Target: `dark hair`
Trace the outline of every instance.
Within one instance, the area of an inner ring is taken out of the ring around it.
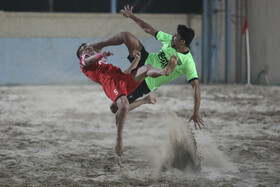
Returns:
[[[76,53],[78,60],[80,58],[80,54],[78,53],[80,53],[80,49],[85,45],[86,45],[86,43],[82,43],[79,47]]]
[[[189,46],[191,43],[194,37],[195,33],[193,29],[189,28],[188,28],[184,25],[178,25],[177,29],[177,33],[180,34],[182,40],[183,39],[185,42],[186,47],[190,47]]]

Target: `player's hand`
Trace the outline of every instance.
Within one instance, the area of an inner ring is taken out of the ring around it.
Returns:
[[[202,127],[204,127],[204,122],[198,113],[194,113],[190,118],[188,122],[189,122],[193,121],[194,123],[195,128],[197,131],[197,128],[198,130],[197,125],[201,131]]]
[[[119,140],[117,139],[115,147],[115,152],[118,156],[122,156],[123,152],[122,147],[122,140]]]
[[[122,8],[120,11],[120,12],[124,17],[129,18],[131,16],[133,8],[133,6],[130,7],[129,5],[125,5],[123,10]]]
[[[133,55],[135,59],[139,59],[140,61],[141,57],[141,52],[138,50],[134,50],[133,53]]]
[[[105,57],[103,58],[108,59],[108,57],[114,55],[114,54],[109,51],[105,51],[102,53],[102,57]]]

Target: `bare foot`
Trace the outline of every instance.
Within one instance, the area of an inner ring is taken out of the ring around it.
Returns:
[[[156,104],[156,100],[152,95],[148,95],[145,99],[147,99],[148,103],[151,104]]]
[[[173,54],[170,58],[169,62],[165,70],[165,75],[168,76],[172,73],[175,68],[177,64],[177,57],[174,55]]]
[[[120,155],[119,157],[118,155],[117,162],[120,168],[123,168],[124,167],[122,163]]]

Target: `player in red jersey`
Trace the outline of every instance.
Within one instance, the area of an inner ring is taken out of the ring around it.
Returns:
[[[174,54],[170,59],[168,64],[165,69],[156,68],[151,65],[145,65],[137,69],[136,68],[141,58],[141,52],[137,50],[133,51],[134,60],[128,68],[123,73],[120,68],[106,62],[102,60],[103,57],[106,58],[114,54],[106,50],[105,52],[96,54],[91,46],[85,43],[84,43],[77,49],[77,56],[80,60],[80,66],[83,73],[90,79],[95,82],[99,83],[102,87],[107,96],[117,105],[118,109],[115,115],[116,119],[117,133],[117,137],[115,149],[117,155],[122,156],[122,136],[123,128],[128,112],[143,103],[139,102],[135,102],[130,105],[127,96],[129,95],[137,88],[146,77],[151,77],[155,78],[161,76],[167,76],[171,74],[177,64],[177,58]]]

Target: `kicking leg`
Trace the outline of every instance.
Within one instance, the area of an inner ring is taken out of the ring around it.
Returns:
[[[116,120],[117,132],[117,136],[115,148],[115,151],[118,156],[121,156],[123,152],[122,149],[122,139],[123,127],[126,120],[129,109],[129,102],[126,96],[121,96],[116,102],[118,107],[118,111],[117,111],[115,116]]]
[[[175,68],[177,64],[177,57],[174,55],[173,54],[170,58],[168,65],[163,69],[153,67],[152,65],[148,64],[139,68],[134,76],[134,80],[137,82],[143,81],[147,76],[155,78],[161,76],[166,75],[164,76],[169,76]]]
[[[136,37],[132,34],[128,32],[121,32],[113,36],[106,40],[91,44],[90,44],[96,52],[100,52],[102,49],[103,48],[108,46],[125,44],[129,52],[130,57],[133,57],[133,52],[134,50],[138,50],[141,51],[142,47],[142,45]]]
[[[148,96],[142,99],[135,101],[129,105],[129,111],[130,111],[144,104],[154,104],[156,103],[156,99],[151,95],[148,95]],[[118,108],[113,102],[110,107],[110,108],[112,112],[113,113],[115,114],[118,110]]]
[[[156,99],[151,95],[148,95],[148,96],[142,99],[134,101],[134,102],[129,105],[129,111],[130,111],[144,104],[154,104],[156,103]]]

